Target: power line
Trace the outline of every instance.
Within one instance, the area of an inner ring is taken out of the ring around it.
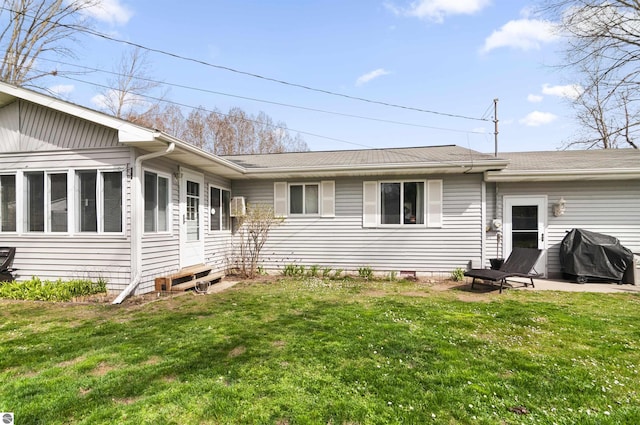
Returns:
[[[195,109],[222,116],[229,117],[230,115],[222,112],[205,108],[198,106],[198,107],[147,95],[135,93],[131,94],[144,98],[160,102],[174,105],[191,109]],[[332,137],[324,136],[309,132],[272,124],[271,127],[275,129],[279,129],[288,131],[292,131],[297,133],[320,138],[366,148],[374,148],[371,146]],[[91,82],[68,76],[59,76],[62,78],[107,89],[112,89],[111,87],[97,83]],[[254,123],[260,123],[259,121],[246,118],[240,118],[241,120]]]
[[[463,130],[417,124],[385,119],[325,110],[321,109],[302,106],[238,95],[221,92],[208,89],[161,81],[147,78],[121,74],[113,71],[109,71],[98,68],[94,68],[45,58],[41,58],[41,60],[81,68],[86,70],[104,73],[116,76],[123,76],[132,77],[138,80],[158,84],[200,92],[246,100],[280,106],[302,110],[365,120],[406,126],[446,131],[473,134],[479,134],[483,132],[475,131]],[[56,71],[62,75],[65,71]]]
[[[368,99],[344,94],[291,82],[265,76],[255,73],[244,71],[229,67],[215,64],[203,60],[185,56],[159,49],[149,47],[133,42],[116,38],[87,28],[55,22],[49,22],[54,25],[85,33],[111,41],[132,46],[137,48],[182,60],[187,61],[214,68],[284,85],[344,98],[396,108],[456,118],[479,121],[488,121],[487,119],[479,118],[412,107],[386,102]],[[33,19],[36,18],[22,12],[18,12],[8,8],[0,6],[0,9],[15,13],[21,13]]]

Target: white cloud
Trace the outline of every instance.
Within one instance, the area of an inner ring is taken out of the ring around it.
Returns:
[[[527,98],[528,101],[532,103],[538,103],[542,101],[543,100],[543,96],[533,94],[529,94]]]
[[[383,69],[384,68],[380,68],[375,70],[361,76],[356,80],[356,86],[360,86],[369,82],[379,77],[390,74],[390,72]]]
[[[465,14],[473,14],[481,10],[491,4],[491,0],[415,0],[407,7],[400,7],[388,2],[386,6],[396,14],[406,16],[430,20],[439,23],[444,21],[445,16]]]
[[[577,84],[565,85],[558,85],[552,86],[548,84],[544,84],[542,88],[543,94],[561,97],[564,98],[575,99],[579,97],[584,91],[583,87]]]
[[[133,12],[131,8],[121,3],[121,0],[101,0],[94,5],[83,10],[83,13],[97,20],[108,23],[112,25],[126,25],[133,15]]]
[[[490,36],[486,38],[482,51],[486,53],[494,49],[502,47],[509,47],[523,50],[540,49],[542,44],[553,42],[559,39],[556,25],[549,21],[524,19],[509,21],[499,29],[493,32]]]
[[[91,102],[98,108],[107,111],[111,111],[115,109],[114,106],[119,104],[119,93],[115,90],[110,90],[103,94],[99,94],[92,97]],[[149,104],[142,97],[128,93],[127,92],[122,103],[124,111],[125,112],[137,106],[143,107]]]
[[[52,94],[60,96],[68,94],[74,91],[75,87],[74,85],[54,85],[56,86],[49,87],[48,90]]]
[[[519,121],[521,124],[532,127],[535,127],[548,124],[556,120],[557,116],[551,113],[545,112],[535,111],[530,113],[525,117]]]

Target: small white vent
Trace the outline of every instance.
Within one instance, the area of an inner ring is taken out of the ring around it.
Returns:
[[[246,215],[246,205],[244,197],[238,196],[240,197],[234,197],[231,199],[230,210],[230,216],[233,217],[243,216]]]

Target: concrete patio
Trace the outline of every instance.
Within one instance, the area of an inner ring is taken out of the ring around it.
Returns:
[[[574,281],[562,280],[534,279],[535,288],[531,288],[531,286],[525,287],[524,282],[529,282],[528,279],[521,280],[517,278],[509,279],[511,289],[534,290],[551,290],[573,292],[588,292],[611,293],[640,293],[640,285],[626,284],[619,285],[615,283],[591,283],[579,284]],[[517,284],[522,282],[522,285]]]

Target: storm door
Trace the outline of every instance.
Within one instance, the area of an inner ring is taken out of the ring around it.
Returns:
[[[546,196],[504,196],[504,256],[506,258],[514,247],[519,247],[545,249],[546,247],[545,241],[547,206],[547,200]],[[536,271],[541,274],[546,275],[546,254],[544,254],[536,266]]]
[[[204,180],[202,175],[187,171],[183,169],[180,187],[180,243],[181,247],[180,256],[181,267],[185,267],[204,263],[204,242],[203,233],[204,221],[203,212],[204,204],[203,194]]]

